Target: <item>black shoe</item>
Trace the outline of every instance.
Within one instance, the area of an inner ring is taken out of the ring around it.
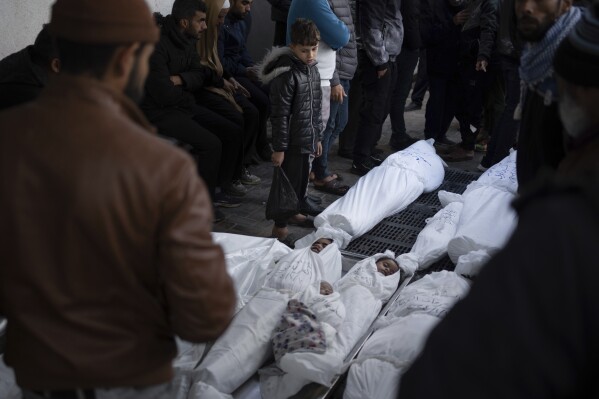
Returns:
[[[312,216],[316,216],[322,212],[326,209],[312,201],[307,197],[302,202],[300,205],[299,213],[306,214]]]
[[[371,154],[372,155],[380,155],[384,153],[383,149],[377,148],[376,147],[372,149]]]
[[[355,162],[355,160],[352,164],[351,171],[351,173],[361,176],[363,176],[366,174],[375,167],[377,167],[369,160],[367,160],[363,162]]]
[[[214,196],[214,201],[213,203],[215,207],[233,208],[238,207],[241,205],[241,201],[230,196],[224,193],[220,192],[221,193],[216,193]]]
[[[420,104],[413,102],[409,102],[411,103],[404,108],[404,112],[409,112],[419,110],[422,108],[422,104]]]
[[[213,207],[213,212],[214,216],[213,223],[218,223],[224,221],[226,218],[225,214],[214,206]]]
[[[410,146],[419,140],[415,139],[406,134],[407,135],[401,135],[400,138],[396,139],[391,138],[389,144],[391,148],[395,151],[399,151],[404,149]]]
[[[457,143],[449,139],[445,136],[443,136],[435,140],[435,144],[445,146],[455,146]]]
[[[353,153],[349,152],[347,152],[339,150],[337,154],[339,156],[343,158],[349,159],[353,159]]]
[[[306,197],[308,199],[314,203],[320,205],[322,203],[322,199],[320,197],[313,195],[307,194]]]

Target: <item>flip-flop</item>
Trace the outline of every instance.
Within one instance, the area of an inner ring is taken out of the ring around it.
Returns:
[[[339,180],[335,179],[327,182],[322,185],[313,184],[315,189],[321,191],[340,196],[343,196],[349,190],[349,186],[342,184]]]
[[[300,222],[296,221],[295,221],[291,218],[287,220],[288,225],[291,225],[301,227],[310,228],[314,228],[314,217],[309,215],[306,215],[306,219]]]

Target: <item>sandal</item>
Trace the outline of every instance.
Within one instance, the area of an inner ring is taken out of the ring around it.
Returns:
[[[314,184],[314,189],[321,191],[340,196],[343,196],[349,190],[349,186],[342,184],[338,179],[334,179],[327,182],[321,185]]]
[[[305,219],[301,221],[297,221],[293,219],[293,217],[288,219],[287,223],[290,225],[301,227],[310,228],[314,228],[314,217],[309,215],[305,215]]]

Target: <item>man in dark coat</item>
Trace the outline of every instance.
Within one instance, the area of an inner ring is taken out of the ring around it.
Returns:
[[[599,277],[597,246],[599,234],[599,5],[597,2],[592,17],[589,12],[557,50],[554,65],[559,87],[559,111],[566,130],[567,155],[555,173],[536,180],[515,204],[519,217],[518,226],[509,242],[485,267],[477,278],[468,296],[454,307],[431,334],[422,354],[402,378],[399,397],[403,399],[426,398],[596,398],[599,391],[595,368],[599,358],[599,292],[596,288]]]
[[[93,398],[170,399],[176,396],[172,363],[177,351],[175,336],[198,343],[217,339],[231,321],[235,305],[235,290],[226,269],[223,251],[211,238],[212,214],[210,198],[190,156],[156,136],[155,131],[135,103],[142,95],[149,59],[160,35],[145,0],[107,0],[99,1],[57,0],[53,5],[49,32],[54,36],[61,59],[61,75],[52,78],[37,100],[0,112],[0,312],[7,320],[5,361],[14,371],[25,398]]]
[[[47,83],[48,75],[52,73],[58,73],[60,66],[57,54],[46,26],[45,25],[38,35],[33,45],[28,46],[22,50],[8,56],[0,61],[0,110],[27,102],[36,98]]]
[[[201,64],[200,58],[196,50],[195,41],[206,28],[205,15],[205,3],[193,0],[178,0],[174,2],[172,14],[163,18],[156,16],[161,27],[161,36],[150,61],[150,70],[145,89],[146,93],[141,106],[150,121],[157,126],[160,134],[174,138],[193,147],[193,151],[196,155],[199,173],[204,178],[217,205],[230,206],[240,204],[222,193],[215,195],[215,187],[219,184],[225,193],[236,192],[231,182],[241,174],[243,130],[239,125],[196,103],[195,94],[201,89],[208,86],[223,87],[224,82],[212,69]]]

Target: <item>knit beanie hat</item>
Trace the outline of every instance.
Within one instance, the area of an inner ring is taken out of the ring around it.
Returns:
[[[52,7],[52,12],[50,24],[50,33],[56,37],[83,44],[124,44],[137,42],[154,43],[159,40],[159,31],[148,6],[144,0],[57,0]]]
[[[574,85],[592,87],[599,87],[599,1],[596,1],[584,12],[582,17],[568,36],[560,45],[556,53],[554,60],[554,70],[560,77]]]

